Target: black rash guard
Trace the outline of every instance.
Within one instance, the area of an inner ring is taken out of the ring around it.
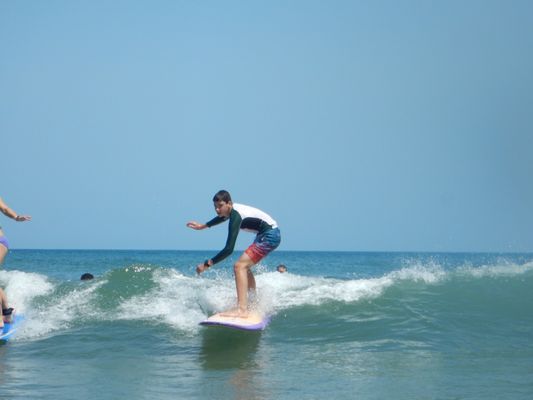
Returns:
[[[261,234],[269,230],[277,227],[277,222],[267,214],[256,208],[240,204],[233,203],[233,207],[231,212],[229,218],[220,217],[218,216],[206,223],[209,228],[219,224],[229,219],[228,234],[225,247],[212,259],[213,265],[227,258],[233,252],[240,229],[258,234]]]

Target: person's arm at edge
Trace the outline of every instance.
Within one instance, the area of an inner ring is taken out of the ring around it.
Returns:
[[[6,203],[0,198],[0,211],[5,215],[10,218],[14,219],[16,221],[20,222],[24,221],[31,220],[31,216],[25,215],[18,215],[15,211],[8,207]]]

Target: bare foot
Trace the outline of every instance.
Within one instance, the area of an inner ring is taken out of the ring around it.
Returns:
[[[224,317],[239,318],[247,318],[249,314],[248,313],[247,311],[243,311],[238,309],[234,310],[232,310],[225,312],[220,313],[219,315]]]

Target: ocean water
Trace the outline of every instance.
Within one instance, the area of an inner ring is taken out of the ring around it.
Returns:
[[[256,306],[272,315],[272,322],[264,332],[253,333],[201,327],[197,323],[207,315],[232,306],[236,297],[230,259],[197,278],[194,266],[214,252],[160,251],[65,251],[12,250],[0,272],[0,285],[5,288],[13,306],[27,317],[25,323],[14,339],[0,345],[0,399],[425,399],[532,399],[533,391],[533,254],[377,253],[319,252],[276,252],[254,269],[258,286]],[[275,266],[283,261],[290,271],[284,275],[275,271]],[[78,279],[83,272],[95,274],[95,280],[83,282]]]

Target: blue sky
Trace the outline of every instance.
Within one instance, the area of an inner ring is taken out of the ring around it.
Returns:
[[[0,223],[14,248],[179,249],[219,249],[224,245],[226,226],[196,233],[184,226],[190,219],[205,221],[214,216],[211,199],[216,190],[229,189],[235,201],[259,207],[273,216],[282,227],[282,250],[425,251],[533,251],[533,28],[533,3],[526,1],[287,1],[64,1],[0,2],[0,167],[2,171],[1,197],[18,212],[33,215],[33,221],[19,224],[2,217]],[[238,240],[241,249],[254,237],[244,232]]]

